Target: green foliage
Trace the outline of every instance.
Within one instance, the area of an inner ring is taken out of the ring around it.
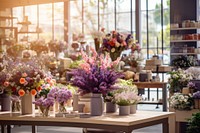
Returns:
[[[188,123],[187,132],[185,133],[200,133],[200,112],[197,113],[192,115],[193,116],[189,119]]]

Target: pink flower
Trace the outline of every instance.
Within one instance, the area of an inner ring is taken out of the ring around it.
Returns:
[[[90,64],[86,63],[82,63],[81,65],[80,63],[80,67],[86,71],[87,72],[91,71],[90,70]]]
[[[27,73],[24,73],[23,72],[22,77],[27,77]]]
[[[9,86],[9,82],[5,81],[4,84],[5,87],[8,87]]]

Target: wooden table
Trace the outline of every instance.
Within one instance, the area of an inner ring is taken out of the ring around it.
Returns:
[[[114,131],[123,131],[127,133],[131,133],[132,131],[133,130],[141,128],[159,124],[162,124],[162,127],[163,133],[175,133],[175,122],[174,113],[172,112],[164,112],[144,111],[137,111],[137,113],[135,114],[130,115],[126,116],[119,116],[118,113],[110,114],[105,114],[101,116],[86,118],[73,117],[75,118],[56,117],[56,118],[52,116],[48,117],[44,117],[29,115],[13,115],[9,113],[4,113],[0,112],[0,117],[1,133],[4,133],[5,129],[4,128],[6,124],[7,126],[7,133],[11,133],[11,130],[10,125],[31,125],[32,127],[32,133],[36,133],[37,131],[36,127],[39,126],[58,126],[73,127],[92,128],[109,130]]]
[[[162,97],[163,111],[167,111],[168,110],[167,105],[167,82],[134,82],[134,84],[139,88],[137,89],[152,88],[162,88]]]

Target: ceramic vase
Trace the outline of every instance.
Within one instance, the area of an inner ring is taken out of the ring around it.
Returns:
[[[106,113],[112,113],[116,112],[117,106],[117,105],[111,102],[106,102]]]
[[[119,115],[124,116],[125,115],[129,115],[130,113],[130,106],[128,105],[126,106],[119,106]]]
[[[35,104],[33,104],[33,101],[35,101],[35,97],[33,95],[29,94],[24,94],[26,95],[22,96],[21,101],[21,113],[22,115],[31,114],[35,113]]]
[[[98,93],[93,93],[91,97],[91,101],[90,110],[91,116],[101,116],[103,114],[104,106],[102,94]]]
[[[130,114],[135,114],[136,112],[137,105],[135,103],[134,105],[130,105]]]
[[[2,94],[0,97],[1,103],[1,111],[10,111],[11,104],[11,100],[10,96],[6,94]]]

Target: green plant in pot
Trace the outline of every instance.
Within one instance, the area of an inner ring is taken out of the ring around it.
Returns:
[[[188,120],[188,124],[187,131],[186,133],[200,133],[200,112],[193,114],[191,118]]]

